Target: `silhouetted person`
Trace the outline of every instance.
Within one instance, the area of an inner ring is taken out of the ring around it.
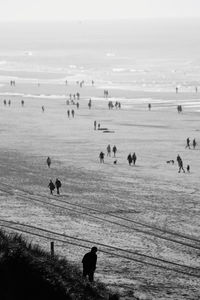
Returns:
[[[148,109],[151,110],[151,103],[148,104]]]
[[[7,104],[5,98],[3,102],[4,104],[5,107],[6,105]]]
[[[24,105],[24,100],[21,100],[21,104],[23,108]]]
[[[132,160],[134,165],[135,165],[137,158],[136,153],[135,155],[135,151],[132,156]]]
[[[95,119],[94,124],[94,130],[96,130],[96,127],[97,123]]]
[[[49,168],[50,168],[51,164],[51,161],[50,156],[49,158],[48,156],[46,161]]]
[[[11,104],[11,100],[9,100],[8,103],[9,107]]]
[[[42,106],[42,112],[46,111],[45,110],[44,106]]]
[[[75,114],[74,110],[71,110],[72,117],[74,118],[74,114]]]
[[[70,116],[70,110],[67,110],[68,119]]]
[[[77,109],[79,109],[79,102],[76,103]]]
[[[100,163],[104,163],[104,156],[105,154],[101,151],[99,155],[100,161]]]
[[[193,145],[193,149],[195,149],[197,144],[195,139],[194,138],[192,143]]]
[[[180,171],[182,170],[185,174],[185,171],[183,167],[183,162],[180,156],[178,154],[177,159],[179,169],[178,173],[182,172]]]
[[[96,251],[97,253],[97,247],[92,247],[90,252],[86,253],[83,258],[82,260],[83,266],[83,277],[86,278],[88,276],[90,282],[93,282],[94,280],[94,273],[96,268],[97,258]]]
[[[57,194],[60,194],[59,188],[60,190],[61,186],[61,181],[57,178],[55,182],[55,185],[57,190]]]
[[[91,98],[88,103],[89,110],[90,108],[91,110],[92,103]]]
[[[55,186],[53,182],[52,181],[51,179],[48,186],[50,190],[50,194],[53,194],[53,190],[55,189]]]
[[[190,173],[190,165],[187,165],[187,172]]]
[[[198,90],[198,87],[195,87],[195,91],[197,94]]]
[[[190,150],[190,141],[189,136],[186,140],[186,147],[184,148],[189,148]]]
[[[128,156],[127,157],[127,159],[130,166],[132,162],[132,157],[130,152]]]
[[[112,150],[114,154],[114,157],[116,157],[117,147],[114,145]]]
[[[178,93],[178,87],[176,87],[176,93]]]
[[[107,156],[109,156],[110,158],[111,154],[111,148],[110,143],[107,147]]]
[[[100,130],[100,123],[98,123],[98,130]]]

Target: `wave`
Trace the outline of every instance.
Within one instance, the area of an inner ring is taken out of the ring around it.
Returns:
[[[113,68],[112,71],[115,72],[123,72],[127,70],[124,68]]]
[[[55,99],[65,99],[68,97],[65,95],[58,95],[42,94],[36,95],[38,94],[32,94],[16,93],[10,93],[6,92],[4,93],[0,93],[1,96],[19,96],[25,98],[38,98]]]

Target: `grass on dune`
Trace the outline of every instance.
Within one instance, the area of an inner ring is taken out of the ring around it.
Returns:
[[[7,234],[3,231],[0,231],[0,299],[3,300],[24,300],[43,299],[54,300],[68,300],[117,299],[119,296],[111,295],[104,285],[102,283],[98,282],[91,284],[82,278],[82,274],[81,270],[67,261],[56,256],[52,258],[50,254],[41,249],[38,245],[33,245],[27,241],[20,235]]]

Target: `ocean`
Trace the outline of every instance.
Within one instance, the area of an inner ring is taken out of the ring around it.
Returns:
[[[68,80],[69,83],[84,80],[86,84],[94,80],[96,87],[145,91],[174,91],[176,86],[185,91],[193,91],[194,87],[200,85],[200,20],[196,19],[159,19],[153,20],[90,21],[84,20],[59,23],[1,23],[0,30],[0,84],[2,85],[10,80],[14,79],[19,82],[28,83],[43,83],[58,84]]]

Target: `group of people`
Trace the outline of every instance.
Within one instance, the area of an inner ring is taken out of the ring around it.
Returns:
[[[113,154],[114,159],[116,156],[117,151],[117,147],[114,145],[112,148],[111,150],[111,147],[111,145],[109,144],[106,149],[107,149],[107,156],[111,157],[111,152],[112,149]],[[104,159],[105,155],[104,152],[101,151],[99,155],[100,163],[104,163]]]
[[[114,101],[109,101],[108,104],[108,106],[109,110],[114,108],[114,106],[117,110],[117,108],[120,109],[121,107],[121,102],[117,101],[116,101],[114,105],[113,102]]]
[[[106,149],[107,149],[107,156],[109,156],[110,158],[111,154],[111,148],[110,144],[109,144]],[[118,148],[114,145],[112,148],[113,156],[116,157],[117,149]]]
[[[135,151],[131,156],[131,154],[130,152],[127,158],[129,164],[130,166],[133,162],[133,165],[135,165],[137,158],[136,153],[135,155]]]
[[[182,105],[178,105],[177,108],[178,113],[182,113]]]
[[[74,119],[75,112],[72,108],[71,113],[71,114]],[[67,113],[69,119],[70,117],[70,110],[67,110]]]
[[[7,100],[5,99],[4,98],[3,102],[4,106],[6,106],[8,102],[9,107],[11,105],[11,101],[10,98],[7,103]],[[24,100],[21,100],[21,106],[24,106]]]
[[[189,136],[186,140],[186,147],[184,148],[188,148],[191,149],[190,144],[190,140]],[[195,150],[195,149],[197,145],[196,139],[193,139],[192,144],[193,149]]]
[[[79,100],[80,98],[80,94],[78,91],[77,93],[72,95],[73,94],[69,94],[69,99],[72,100],[77,100],[75,99]]]
[[[57,178],[56,177],[55,185],[51,179],[48,185],[48,186],[50,190],[50,194],[53,195],[53,191],[55,190],[56,187],[57,193],[58,194],[60,194],[60,190],[61,186],[62,185],[60,180]]]
[[[5,107],[7,104],[7,102],[4,98],[4,100],[3,102]],[[8,100],[8,104],[10,107],[11,104],[11,100]]]

